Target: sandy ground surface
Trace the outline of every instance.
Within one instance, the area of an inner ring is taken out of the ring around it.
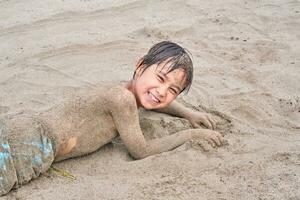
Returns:
[[[115,80],[123,81],[131,78],[135,62],[152,44],[164,40],[175,41],[188,48],[193,55],[195,66],[195,79],[189,94],[179,99],[188,106],[212,113],[218,120],[218,130],[225,134],[229,145],[205,153],[189,142],[175,150],[134,162],[129,156],[126,149],[118,139],[91,155],[58,163],[54,166],[68,171],[78,178],[74,181],[50,172],[0,199],[103,199],[107,200],[140,199],[188,199],[257,199],[300,200],[300,194],[300,2],[296,0],[225,1],[219,0],[158,1],[108,0],[99,1],[85,0],[66,1],[62,0],[32,0],[28,1],[0,0],[0,114],[27,112],[39,112],[63,101],[64,97],[81,88],[106,81]],[[141,113],[141,123],[147,138],[158,137],[189,127],[187,121],[165,115],[150,113]]]

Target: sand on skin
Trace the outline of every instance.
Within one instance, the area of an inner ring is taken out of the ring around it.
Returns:
[[[218,130],[225,134],[230,145],[208,152],[203,152],[195,145],[188,143],[173,151],[153,156],[137,161],[133,161],[119,139],[88,156],[55,164],[56,167],[66,169],[77,177],[76,182],[49,173],[0,199],[198,199],[300,199],[300,135],[300,68],[299,64],[300,40],[300,3],[296,1],[195,1],[117,1],[42,1],[0,1],[0,113],[13,115],[22,112],[31,113],[50,108],[66,99],[82,88],[112,80],[123,81],[131,78],[135,63],[153,43],[163,40],[171,40],[181,44],[192,52],[195,65],[195,79],[189,94],[181,97],[180,101],[193,108],[210,112],[219,120]],[[189,127],[187,120],[175,118],[160,114],[142,112],[141,124],[147,138],[159,137]]]

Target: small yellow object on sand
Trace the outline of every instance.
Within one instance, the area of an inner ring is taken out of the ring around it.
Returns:
[[[52,171],[56,174],[60,176],[61,176],[74,180],[76,180],[76,177],[68,172],[62,169],[57,168],[53,166],[51,166],[50,170],[51,168],[51,172]]]

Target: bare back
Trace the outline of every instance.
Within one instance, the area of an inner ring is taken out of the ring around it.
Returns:
[[[48,134],[52,137],[54,137],[57,142],[56,154],[55,161],[63,160],[68,158],[80,156],[95,151],[102,146],[112,141],[112,139],[118,135],[117,131],[114,124],[113,119],[110,113],[110,106],[108,101],[112,98],[114,98],[109,91],[114,87],[121,87],[117,86],[106,85],[104,86],[89,90],[60,105],[59,105],[44,113],[40,114],[40,118],[45,121],[50,130]]]

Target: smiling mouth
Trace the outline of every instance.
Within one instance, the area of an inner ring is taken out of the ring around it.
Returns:
[[[160,100],[154,95],[150,92],[148,92],[148,94],[154,102],[159,103],[160,103]]]

